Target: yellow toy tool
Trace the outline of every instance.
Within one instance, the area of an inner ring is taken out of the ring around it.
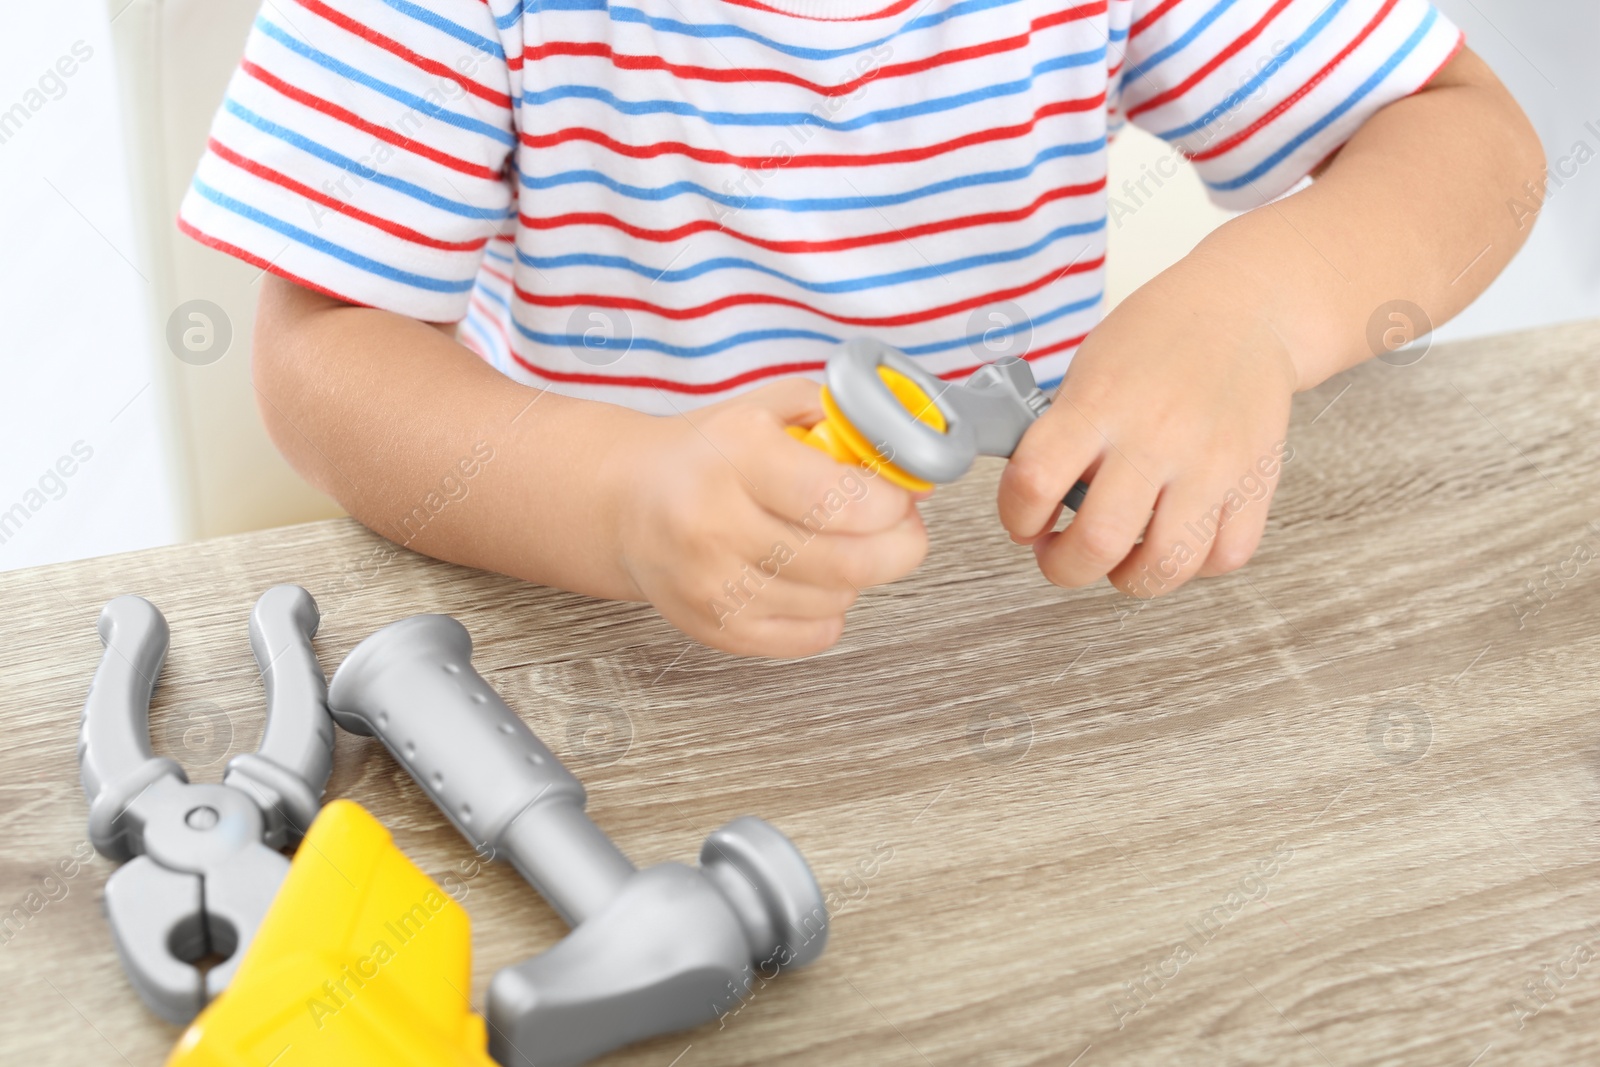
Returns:
[[[959,386],[929,374],[898,350],[865,337],[846,342],[828,362],[821,397],[825,418],[811,428],[789,427],[790,434],[841,462],[862,466],[909,490],[921,492],[962,477],[979,455],[1010,457],[1028,429],[1052,403],[1037,385],[1028,362],[1014,358],[983,365]],[[1068,508],[1076,511],[1087,493],[1088,485],[1079,480],[1063,501]]]
[[[787,431],[799,440],[826,453],[839,462],[864,467],[881,474],[893,483],[915,492],[932,490],[933,484],[898,467],[891,461],[892,451],[886,447],[881,449],[860,433],[840,410],[827,385],[820,392],[825,418],[809,428],[792,426]],[[937,433],[943,433],[947,427],[944,417],[927,393],[907,376],[889,367],[880,365],[874,369],[884,386],[907,413]]]
[[[287,876],[228,987],[185,1032],[167,1062],[174,1067],[496,1067],[488,1054],[485,1021],[470,1010],[471,970],[470,923],[466,911],[396,848],[385,828],[356,803],[337,799],[322,809],[298,851]]]

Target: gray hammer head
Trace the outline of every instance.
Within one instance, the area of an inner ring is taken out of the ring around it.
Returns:
[[[709,1022],[734,1010],[755,981],[815,960],[827,942],[827,914],[814,879],[790,841],[763,820],[745,816],[711,835],[702,850],[700,869],[669,862],[637,872],[604,911],[586,920],[550,950],[496,973],[487,995],[491,1055],[507,1067],[556,1067],[581,1063],[632,1041]]]

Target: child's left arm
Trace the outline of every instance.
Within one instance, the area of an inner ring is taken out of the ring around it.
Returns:
[[[1113,310],[1076,354],[1054,406],[1027,434],[1004,472],[999,493],[1000,518],[1016,542],[1033,544],[1041,571],[1059,586],[1083,586],[1105,576],[1133,596],[1158,596],[1195,576],[1225,573],[1250,559],[1262,535],[1293,395],[1377,354],[1368,332],[1407,327],[1407,312],[1390,322],[1395,301],[1415,304],[1436,327],[1467,306],[1507,264],[1528,233],[1507,204],[1544,183],[1545,162],[1538,138],[1520,108],[1482,61],[1464,49],[1421,91],[1383,107],[1355,133],[1306,190],[1228,221],[1189,254]],[[1084,474],[1093,480],[1086,502],[1065,530],[1052,532],[1064,493]]]

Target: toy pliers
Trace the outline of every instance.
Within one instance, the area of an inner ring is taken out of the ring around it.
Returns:
[[[299,840],[317,813],[332,761],[332,726],[326,705],[326,681],[309,642],[320,620],[314,598],[302,587],[281,584],[268,590],[256,603],[249,622],[251,647],[265,683],[268,714],[260,751],[231,759],[221,784],[191,783],[179,763],[152,753],[148,725],[149,699],[168,650],[169,628],[158,608],[140,596],[119,596],[103,608],[96,627],[105,649],[84,706],[79,745],[81,782],[90,803],[89,837],[107,859],[128,861],[112,873],[105,886],[105,907],[115,943],[129,979],[149,1008],[170,1022],[188,1022],[226,985],[288,870],[290,862],[277,850]],[[195,962],[226,957],[202,976]]]
[[[1052,404],[1036,383],[1029,363],[1012,357],[982,366],[960,386],[930,374],[892,346],[864,337],[847,341],[827,363],[822,400],[825,416],[821,423],[793,435],[841,460],[866,466],[917,492],[959,479],[980,454],[1009,458],[1028,429]],[[1066,496],[1064,505],[1076,511],[1089,487],[1080,480]]]

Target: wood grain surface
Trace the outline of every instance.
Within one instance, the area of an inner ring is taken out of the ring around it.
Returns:
[[[1600,1063],[1600,403],[1600,327],[1591,323],[1436,349],[1414,366],[1367,365],[1297,399],[1284,480],[1260,554],[1246,570],[1141,604],[1102,587],[1069,593],[1049,586],[993,518],[994,463],[926,505],[934,551],[916,577],[864,595],[836,649],[803,662],[740,661],[691,644],[644,607],[589,600],[401,553],[347,520],[0,575],[0,904],[8,915],[0,955],[0,1062],[15,1064],[159,1064],[179,1033],[147,1013],[121,974],[100,906],[107,860],[51,880],[58,861],[85,854],[86,811],[74,755],[78,714],[100,651],[93,624],[104,600],[137,591],[167,613],[174,641],[151,715],[156,747],[213,781],[229,756],[259,743],[263,702],[244,627],[255,596],[277,581],[307,585],[325,612],[316,647],[327,671],[377,626],[420,611],[450,612],[474,634],[477,666],[589,787],[591,813],[637,863],[692,859],[709,830],[744,812],[765,816],[795,839],[837,906],[829,949],[816,966],[769,983],[725,1023],[644,1043],[606,1062],[659,1067],[741,1064],[1339,1064],[1499,1065]],[[471,851],[375,741],[340,733],[328,795],[359,799],[433,877],[459,884],[474,924],[474,1003],[495,971],[555,942],[564,927],[509,867],[462,876]]]

